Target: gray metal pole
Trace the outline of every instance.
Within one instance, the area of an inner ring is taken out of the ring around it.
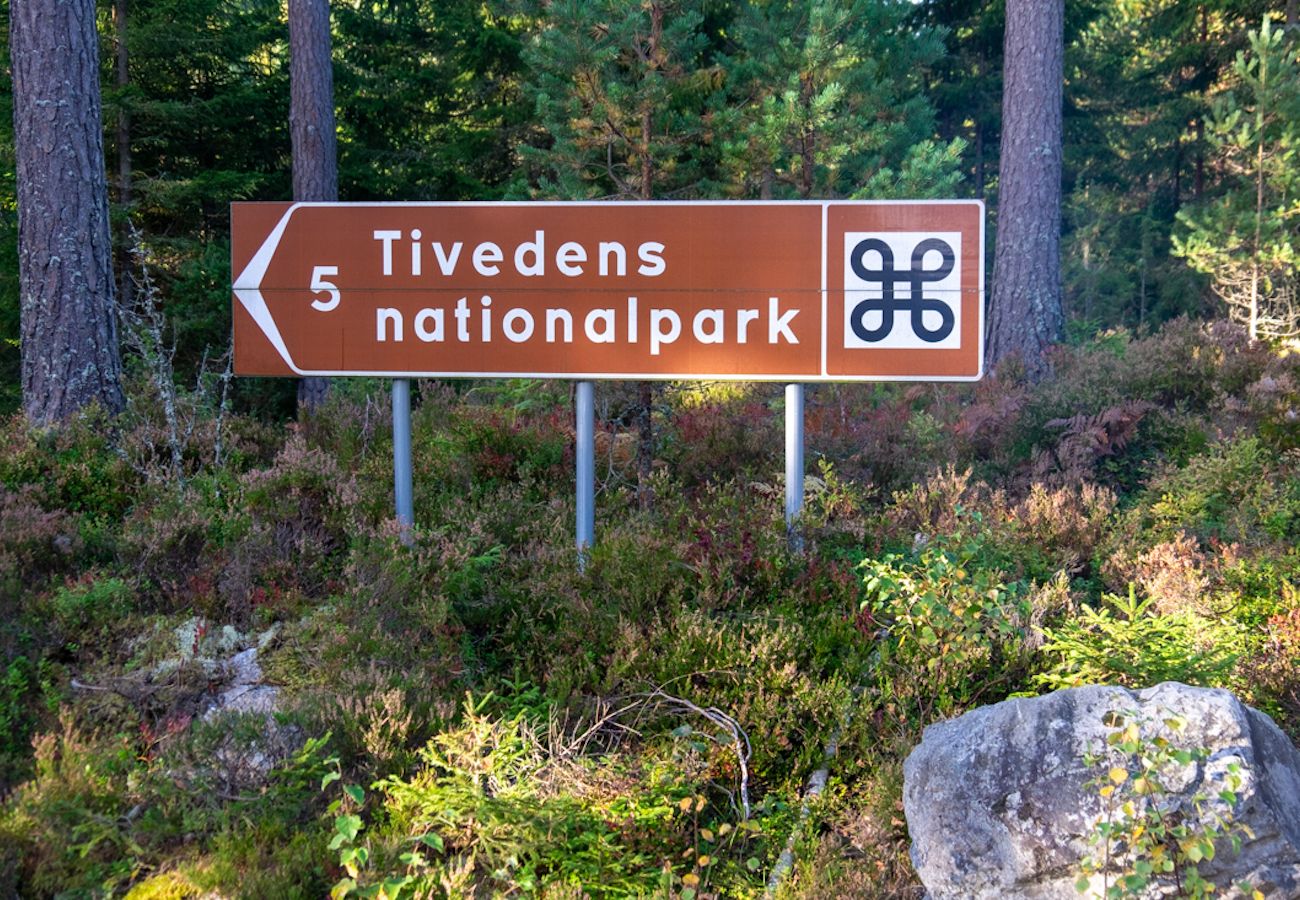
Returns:
[[[595,491],[594,438],[595,429],[594,412],[594,382],[580,380],[576,383],[575,398],[576,488],[576,539],[580,570],[585,569],[587,550],[594,544],[594,495]]]
[[[410,543],[410,529],[413,524],[413,490],[411,436],[410,379],[393,379],[392,391],[393,447],[395,500],[396,514],[401,529],[403,543]]]
[[[802,551],[803,541],[796,529],[796,521],[802,510],[804,499],[804,384],[787,384],[785,391],[786,490],[785,505],[785,517],[788,538],[791,549],[797,552]]]

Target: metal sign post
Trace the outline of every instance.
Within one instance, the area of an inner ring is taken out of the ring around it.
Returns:
[[[410,379],[394,379],[392,386],[393,450],[394,468],[395,506],[403,543],[408,544],[412,541],[410,531],[413,524],[413,487],[411,441]]]
[[[575,392],[576,520],[576,541],[579,569],[585,570],[588,549],[594,544],[594,429],[594,383],[590,381],[577,381]]]
[[[802,510],[804,499],[804,411],[805,385],[796,383],[787,385],[785,389],[785,450],[786,468],[785,519],[789,546],[793,552],[802,552],[803,540],[797,529],[797,520]]]

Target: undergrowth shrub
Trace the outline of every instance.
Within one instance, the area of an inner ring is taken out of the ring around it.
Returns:
[[[115,451],[113,446],[114,422],[97,407],[92,407],[73,417],[59,428],[39,431],[30,428],[21,413],[7,420],[0,435],[0,483],[14,491],[28,485],[35,488],[34,497],[43,509],[58,510],[93,520],[116,521],[131,506],[133,492],[140,486],[141,479]]]
[[[301,600],[323,597],[340,576],[351,531],[355,530],[356,483],[329,453],[308,448],[300,435],[289,439],[270,468],[250,471],[240,478],[240,503],[248,518],[245,531],[232,540],[217,590],[226,608],[228,619],[242,625],[251,621],[255,607],[265,607],[272,617],[281,617]]]
[[[1292,589],[1286,599],[1289,608],[1270,617],[1265,624],[1261,638],[1242,662],[1244,682],[1253,702],[1265,709],[1294,740],[1300,739],[1300,592]]]
[[[1087,574],[1096,551],[1110,527],[1118,501],[1113,491],[1089,482],[1053,488],[1039,483],[1032,485],[1027,495],[1009,511],[1009,523],[1014,542],[1026,551],[1035,547],[1041,562],[1036,566],[1026,566],[1031,576],[1042,580],[1057,570],[1076,577]]]
[[[571,440],[560,427],[559,412],[554,419],[526,417],[510,411],[471,408],[453,421],[450,431],[455,443],[454,451],[468,459],[472,491],[492,489],[505,482],[520,481],[541,487],[558,486],[566,480],[567,468],[563,465]]]
[[[766,786],[788,786],[790,778],[801,778],[808,764],[820,758],[825,737],[838,725],[848,706],[852,689],[865,670],[865,661],[851,649],[860,642],[845,611],[840,609],[814,617],[795,613],[740,615],[717,618],[696,610],[686,609],[664,614],[649,621],[626,621],[609,659],[609,689],[617,694],[648,693],[658,688],[704,707],[718,708],[743,725],[754,753],[749,770]]]
[[[148,598],[148,607],[159,612],[193,611],[214,619],[222,619],[227,614],[217,594],[228,551],[248,529],[248,519],[243,511],[230,506],[229,499],[237,496],[237,483],[233,478],[216,475],[195,478],[178,487],[169,486],[142,497],[121,525],[118,542],[118,558]]]
[[[52,576],[66,571],[74,565],[82,543],[73,520],[62,510],[47,511],[36,501],[37,489],[31,485],[15,490],[0,488],[0,599],[15,602]]]
[[[733,403],[713,402],[694,403],[674,411],[670,424],[671,430],[664,438],[664,455],[675,477],[686,485],[725,481],[743,477],[758,477],[778,466],[776,448],[781,446],[778,419],[766,403],[747,397],[744,402]]]
[[[685,507],[667,512],[671,530],[684,537],[683,561],[694,578],[690,579],[693,603],[701,608],[721,609],[770,600],[780,596],[789,557],[787,539],[776,492],[738,482],[706,483]]]
[[[1293,352],[1274,356],[1258,380],[1246,387],[1243,400],[1233,399],[1240,404],[1243,428],[1248,428],[1272,449],[1279,451],[1300,446],[1300,353]]]
[[[1232,400],[1273,366],[1278,356],[1265,346],[1249,342],[1241,328],[1223,323],[1199,323],[1184,319],[1169,323],[1154,335],[1136,338],[1124,331],[1109,333],[1077,346],[1059,346],[1053,350],[1054,377],[1033,386],[1020,382],[1015,371],[1000,371],[973,389],[973,401],[955,417],[953,432],[978,464],[986,460],[996,474],[1068,484],[1080,480],[1098,481],[1128,492],[1140,485],[1151,458],[1167,458],[1182,462],[1199,451],[1213,432],[1233,429],[1253,420],[1254,414]],[[1268,417],[1263,405],[1257,411],[1261,419]]]
[[[1159,895],[1205,899],[1225,895],[1264,897],[1247,881],[1232,885],[1214,884],[1200,874],[1199,865],[1209,865],[1218,853],[1240,853],[1243,838],[1255,838],[1248,825],[1236,821],[1245,777],[1238,762],[1212,763],[1207,748],[1190,746],[1182,734],[1188,722],[1170,713],[1157,722],[1143,721],[1135,713],[1111,711],[1104,720],[1112,729],[1102,746],[1085,753],[1085,763],[1098,774],[1088,784],[1102,801],[1089,841],[1093,851],[1082,859],[1075,888],[1082,894],[1107,898],[1139,898]]]
[[[950,455],[953,449],[944,419],[927,412],[932,393],[924,386],[834,384],[820,386],[809,400],[805,415],[806,440],[824,455],[835,460],[837,469],[842,475],[886,493],[904,488],[944,462],[956,462]]]
[[[35,776],[17,788],[0,814],[0,842],[18,848],[20,877],[33,893],[47,896],[66,891],[87,895],[108,894],[130,881],[139,855],[130,834],[130,821],[124,818],[132,806],[127,780],[136,767],[135,754],[126,739],[95,740],[82,734],[66,718],[61,731],[42,735],[35,740]]]
[[[1016,689],[1025,676],[1024,645],[1029,614],[1022,583],[1004,583],[1001,573],[982,567],[979,541],[962,543],[937,541],[913,555],[890,554],[861,564],[866,592],[858,624],[876,642],[875,687],[881,706],[892,706],[899,714],[927,721],[968,708],[978,702],[991,702]]]
[[[605,895],[632,895],[655,888],[660,878],[658,861],[644,854],[626,854],[619,845],[617,829],[607,819],[556,784],[554,764],[520,718],[496,721],[469,707],[460,727],[441,733],[419,753],[425,767],[410,779],[390,778],[375,785],[385,796],[386,811],[397,834],[415,836],[432,831],[440,836],[449,851],[468,856],[478,878],[498,887],[512,886],[534,892],[547,883],[589,885]]]
[[[1212,688],[1228,686],[1231,672],[1242,645],[1242,634],[1232,624],[1208,619],[1189,612],[1158,613],[1151,598],[1139,599],[1135,587],[1131,587],[1126,597],[1106,594],[1100,607],[1084,606],[1060,624],[1044,629],[1045,643],[1041,650],[1049,666],[1035,678],[1036,683],[1050,690],[1093,684],[1115,684],[1131,688],[1145,688],[1168,680]]]
[[[135,591],[122,579],[91,572],[56,589],[45,604],[54,625],[65,640],[86,642],[106,638],[110,630],[135,608]]]
[[[634,755],[615,748],[594,756],[585,747],[592,734],[572,736],[551,729],[543,739],[537,725],[520,715],[502,717],[486,714],[487,696],[480,701],[467,700],[460,725],[438,735],[420,751],[420,768],[408,777],[390,777],[374,783],[375,801],[358,785],[345,785],[333,808],[335,835],[331,843],[346,874],[334,887],[337,896],[368,896],[381,887],[388,896],[467,896],[512,889],[545,896],[631,897],[670,894],[687,898],[712,891],[724,896],[751,882],[772,853],[770,803],[760,803],[749,820],[711,800],[706,763],[696,742],[679,735],[663,746],[641,746]]]
[[[1300,536],[1300,451],[1293,450],[1276,457],[1253,436],[1245,436],[1216,445],[1180,469],[1166,469],[1153,479],[1146,490],[1152,501],[1140,517],[1146,532],[1166,541],[1182,530],[1204,542],[1213,539],[1250,547],[1271,541],[1295,542]]]
[[[1034,482],[1020,500],[1013,500],[1008,494],[974,478],[972,469],[960,471],[950,466],[932,473],[930,477],[907,490],[896,492],[884,514],[887,547],[896,551],[921,547],[937,536],[956,544],[967,543],[976,548],[983,567],[1004,570],[1011,580],[1047,582],[1063,572],[1072,577],[1090,576],[1091,560],[1109,530],[1117,501],[1113,491],[1088,482],[1054,487]]]
[[[1211,611],[1209,592],[1217,577],[1219,557],[1206,554],[1195,539],[1180,531],[1169,540],[1158,543],[1130,558],[1127,553],[1118,553],[1107,562],[1106,574],[1111,583],[1134,584],[1144,596],[1151,598],[1155,610],[1163,615],[1183,611],[1204,614]]]

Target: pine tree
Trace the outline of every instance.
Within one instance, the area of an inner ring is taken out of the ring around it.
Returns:
[[[727,99],[734,137],[726,145],[733,190],[747,196],[804,198],[860,196],[874,199],[951,194],[959,177],[955,164],[962,146],[960,141],[942,148],[934,143],[934,111],[923,92],[925,72],[944,54],[939,32],[929,27],[911,27],[912,4],[890,0],[813,0],[809,2],[741,3],[735,22],[727,30],[733,42],[726,59]]]
[[[721,69],[705,58],[708,39],[703,31],[704,16],[700,0],[558,0],[547,5],[540,27],[524,54],[535,79],[530,89],[537,121],[545,135],[542,145],[524,149],[526,158],[538,167],[533,195],[570,199],[652,199],[700,194],[709,180],[714,135],[712,114],[720,85]]]
[[[329,0],[288,0],[288,18],[290,41],[290,132],[293,162],[293,194],[296,201],[333,202],[338,200],[337,134],[335,124]],[[298,388],[299,410],[311,411],[319,407],[329,394],[329,378],[308,377],[300,380]]]
[[[1149,324],[1181,314],[1203,312],[1203,281],[1172,253],[1171,237],[1179,208],[1216,195],[1218,170],[1211,163],[1206,127],[1211,97],[1230,73],[1235,52],[1246,45],[1246,33],[1268,5],[1264,0],[1201,0],[1195,3],[1169,3],[1162,0],[1102,3],[1074,42],[1070,40],[1072,6],[1067,8],[1065,160],[1064,260],[1067,310],[1072,316],[1089,315],[1095,323]]]
[[[1227,174],[1227,190],[1220,199],[1181,212],[1179,218],[1186,232],[1176,238],[1176,250],[1196,269],[1210,276],[1215,293],[1228,305],[1230,316],[1247,324],[1251,338],[1289,338],[1300,334],[1300,42],[1288,41],[1266,15],[1259,30],[1249,35],[1250,50],[1239,54],[1232,69],[1238,83],[1216,103],[1208,128],[1215,160]]]
[[[92,0],[73,0],[57,4],[20,0],[10,5],[10,46],[13,76],[21,310],[23,404],[29,420],[35,425],[51,425],[93,402],[114,413],[122,408],[121,367],[116,326],[101,115],[98,44]]]
[[[709,42],[703,29],[705,18],[700,0],[557,0],[547,5],[541,27],[525,54],[536,79],[532,92],[539,121],[551,144],[532,148],[528,155],[540,168],[534,195],[571,199],[653,199],[696,195],[702,192],[715,158],[712,114],[717,100],[722,70],[705,57]],[[652,382],[638,382],[638,501],[644,510],[652,503],[650,480],[654,451]]]
[[[1060,257],[1064,0],[1008,0],[1004,60],[1003,124],[1000,157],[997,237],[987,356],[991,366],[1011,354],[1018,354],[1030,378],[1040,378],[1048,372],[1047,348],[1060,338],[1063,326]]]
[[[473,0],[396,0],[378,4],[338,4],[334,6],[335,94],[339,128],[340,193],[352,200],[494,200],[501,196],[517,164],[514,148],[527,128],[528,112],[520,92],[521,49],[517,23],[491,11],[489,5]]]

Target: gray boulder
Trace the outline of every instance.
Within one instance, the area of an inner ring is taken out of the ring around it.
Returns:
[[[1109,802],[1100,794],[1109,768],[1138,770],[1133,758],[1105,741],[1117,729],[1115,713],[1138,725],[1143,747],[1153,747],[1160,736],[1177,748],[1206,751],[1190,763],[1169,762],[1159,773],[1164,789],[1150,797],[1167,821],[1184,822],[1196,830],[1215,815],[1231,817],[1228,827],[1242,839],[1239,853],[1226,838],[1217,842],[1213,859],[1197,863],[1198,874],[1219,886],[1218,896],[1239,896],[1235,885],[1245,880],[1268,897],[1300,898],[1300,754],[1272,720],[1224,691],[1167,683],[1141,691],[1098,686],[1059,691],[1043,697],[1008,700],[929,727],[904,764],[904,809],[912,841],[912,862],[933,900],[1097,897],[1103,882],[1098,875],[1085,895],[1076,888],[1084,860],[1101,860],[1095,834],[1107,806],[1125,798],[1149,802],[1133,792],[1133,781],[1121,783]],[[1155,877],[1142,896],[1173,896],[1172,877]],[[1236,779],[1236,804],[1217,798]],[[1168,723],[1175,717],[1186,722],[1179,730]],[[1120,854],[1116,869],[1132,864]],[[1089,754],[1101,753],[1105,759],[1086,761]]]

